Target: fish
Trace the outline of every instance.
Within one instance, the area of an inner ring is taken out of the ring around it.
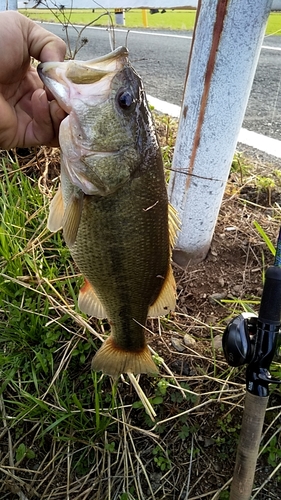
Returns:
[[[158,370],[146,342],[145,329],[147,318],[165,315],[174,310],[176,302],[176,286],[171,264],[171,254],[178,228],[177,214],[169,204],[161,151],[141,78],[130,64],[127,47],[120,47],[110,53],[88,61],[71,60],[62,62],[45,62],[38,65],[38,72],[44,84],[67,114],[60,126],[59,137],[61,152],[61,180],[60,187],[50,204],[50,211],[47,226],[54,233],[62,228],[65,242],[85,281],[79,293],[78,304],[80,310],[88,315],[101,319],[107,318],[110,325],[110,334],[93,357],[92,369],[117,378],[123,373],[138,373],[156,374]]]

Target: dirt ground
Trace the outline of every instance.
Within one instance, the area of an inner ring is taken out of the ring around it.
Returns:
[[[171,370],[187,381],[192,390],[202,392],[200,385],[200,377],[203,373],[211,376],[201,381],[205,391],[218,390],[217,379],[227,379],[239,385],[238,397],[232,407],[224,403],[213,408],[207,407],[191,418],[196,429],[194,438],[200,451],[190,474],[190,489],[187,497],[181,490],[179,498],[188,499],[206,498],[212,500],[216,498],[228,499],[228,492],[218,493],[221,487],[226,484],[233,474],[236,450],[243,410],[245,375],[245,368],[234,369],[230,377],[221,347],[221,338],[228,321],[248,308],[257,313],[262,292],[262,282],[263,274],[267,267],[273,264],[274,258],[255,227],[255,221],[259,224],[275,246],[280,228],[280,210],[281,194],[279,180],[273,181],[270,188],[262,184],[264,178],[273,179],[280,164],[274,159],[240,145],[238,152],[238,168],[235,160],[229,179],[209,252],[206,259],[201,263],[189,266],[184,270],[174,264],[174,271],[177,282],[178,302],[173,324],[165,328],[160,341],[153,338],[152,345],[159,354],[163,356]],[[281,452],[277,452],[271,464],[267,452],[261,454],[258,460],[253,497],[262,500],[280,499],[280,474],[273,468],[280,466]],[[270,407],[275,409],[266,413],[263,446],[277,428],[278,432],[277,446],[280,451],[281,395],[279,386],[271,386]],[[191,347],[183,347],[182,335],[186,333],[190,334],[197,342]],[[165,137],[160,126],[160,138]]]

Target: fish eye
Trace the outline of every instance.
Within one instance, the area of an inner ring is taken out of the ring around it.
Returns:
[[[124,110],[129,110],[134,103],[135,101],[131,93],[127,90],[122,90],[119,94],[117,98],[118,103],[120,107]]]

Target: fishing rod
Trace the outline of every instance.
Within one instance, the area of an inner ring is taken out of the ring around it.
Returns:
[[[269,267],[266,272],[259,312],[258,316],[250,313],[243,313],[230,321],[223,335],[223,348],[226,360],[232,366],[236,367],[247,364],[246,377],[246,392],[242,422],[236,457],[236,460],[230,494],[230,500],[250,500],[254,481],[256,466],[265,414],[269,397],[269,383],[281,384],[281,381],[271,376],[269,369],[277,349],[280,332],[281,302],[281,230],[280,228],[276,249],[274,265]]]

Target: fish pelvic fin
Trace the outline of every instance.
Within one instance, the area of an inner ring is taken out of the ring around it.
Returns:
[[[49,215],[47,223],[47,227],[50,231],[54,233],[61,229],[63,224],[64,206],[61,187],[60,185],[55,195],[51,202]]]
[[[95,318],[100,319],[108,318],[108,316],[94,289],[87,279],[84,284],[80,290],[78,298],[78,306],[82,312],[90,316],[94,316]]]
[[[148,374],[158,374],[158,369],[153,360],[147,345],[140,351],[127,351],[117,346],[112,336],[109,336],[93,358],[92,365],[92,370],[97,371],[101,371],[105,374],[112,376],[114,378],[118,378],[120,374],[129,372],[135,374],[145,373]]]
[[[177,211],[169,202],[168,207],[168,215],[169,235],[170,246],[172,250],[173,249],[175,245],[176,240],[178,231],[180,230],[181,222],[178,215]]]
[[[172,269],[171,262],[168,268],[168,272],[165,280],[162,287],[159,295],[155,301],[150,307],[148,313],[148,317],[153,318],[160,316],[166,315],[171,312],[175,310],[176,302],[176,284]]]
[[[68,247],[70,248],[74,245],[76,238],[81,219],[83,207],[84,193],[80,190],[74,193],[73,193],[65,210],[62,222],[64,239]]]

